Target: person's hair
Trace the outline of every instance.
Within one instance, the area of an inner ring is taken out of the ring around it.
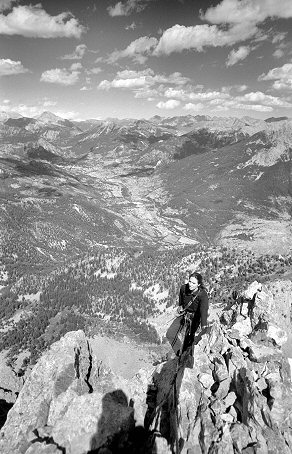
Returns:
[[[192,277],[196,277],[198,281],[198,284],[203,287],[203,278],[201,274],[197,272],[191,272],[189,275],[189,280]]]

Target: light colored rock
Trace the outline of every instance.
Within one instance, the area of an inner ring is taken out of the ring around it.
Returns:
[[[252,299],[256,293],[263,291],[262,290],[262,284],[257,281],[254,281],[253,283],[249,285],[247,289],[243,292],[243,296],[248,299]]]
[[[175,358],[160,364],[157,368],[142,369],[130,379],[117,376],[102,366],[98,357],[92,355],[85,336],[81,331],[69,333],[49,350],[36,365],[19,396],[18,400],[1,432],[0,441],[0,454],[32,454],[43,453],[53,454],[65,448],[67,454],[83,454],[97,448],[101,454],[112,454],[121,449],[130,454],[149,453],[150,434],[147,428],[160,432],[156,439],[156,454],[169,454],[176,451],[176,444],[182,444],[181,454],[212,452],[219,454],[242,452],[251,444],[257,444],[257,454],[267,454],[268,450],[286,454],[292,447],[291,415],[292,395],[288,363],[279,350],[254,344],[252,340],[221,327],[218,323],[214,323],[193,349],[193,366],[189,360],[191,349],[184,353],[180,361]],[[146,392],[151,383],[153,392],[152,400],[146,400]],[[143,428],[145,416],[148,424]]]
[[[277,327],[272,325],[269,325],[268,327],[267,336],[275,341],[278,346],[282,346],[286,341],[287,343],[288,336],[286,332],[280,328]]]
[[[224,400],[225,408],[227,408],[233,405],[235,401],[237,398],[236,394],[233,391],[229,393],[228,394],[225,398]]]
[[[199,374],[198,377],[199,382],[200,382],[205,389],[208,389],[213,385],[214,381],[212,375],[206,374]]]
[[[253,361],[259,362],[274,361],[279,360],[283,357],[282,356],[281,352],[278,351],[271,347],[268,347],[263,345],[259,345],[253,344],[250,348],[250,359]]]
[[[288,358],[288,360],[290,368],[290,379],[292,383],[292,358]]]
[[[238,330],[240,336],[245,336],[249,335],[252,331],[252,327],[251,325],[250,318],[247,318],[240,320],[233,325],[233,329]]]
[[[224,413],[220,415],[220,417],[222,420],[223,421],[228,423],[232,423],[234,421],[234,417],[230,414],[228,413]]]

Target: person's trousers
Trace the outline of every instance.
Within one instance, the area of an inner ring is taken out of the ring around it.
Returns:
[[[184,316],[182,315],[177,317],[176,317],[169,327],[166,333],[166,337],[175,353],[178,356],[181,351],[182,346],[182,342],[181,338],[184,331]]]

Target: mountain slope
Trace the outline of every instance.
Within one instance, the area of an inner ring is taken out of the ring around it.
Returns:
[[[0,148],[2,186],[1,191],[1,210],[8,214],[1,223],[6,233],[9,229],[5,226],[19,209],[26,220],[28,238],[39,237],[35,226],[48,224],[49,228],[43,228],[41,251],[45,247],[47,231],[51,231],[52,237],[60,235],[60,244],[65,241],[67,248],[48,248],[47,256],[64,256],[71,251],[81,250],[95,243],[179,245],[199,241],[226,241],[246,247],[256,244],[257,240],[282,229],[281,245],[268,243],[267,248],[287,248],[291,238],[290,227],[292,121],[286,120],[264,124],[263,130],[249,136],[245,129],[260,125],[258,121],[247,118],[239,120],[195,117],[143,120],[112,120],[96,124],[82,133],[74,126],[45,113],[48,124],[42,123],[35,119],[8,120],[12,126],[2,125],[2,144]],[[182,134],[176,125],[211,123],[213,128],[194,128],[189,132]],[[16,228],[15,235],[20,238],[22,233]],[[261,249],[266,247],[261,240]]]

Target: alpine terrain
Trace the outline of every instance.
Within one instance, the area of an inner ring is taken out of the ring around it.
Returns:
[[[47,111],[35,117],[26,117],[14,112],[0,112],[0,452],[4,454],[74,454],[203,453],[288,454],[292,452],[291,324],[292,316],[292,210],[292,120],[286,117],[272,117],[262,120],[246,116],[241,118],[198,115],[163,117],[156,115],[148,119],[67,120]],[[208,326],[178,358],[173,356],[164,334],[175,315],[180,286],[194,269],[202,273],[209,298]]]

